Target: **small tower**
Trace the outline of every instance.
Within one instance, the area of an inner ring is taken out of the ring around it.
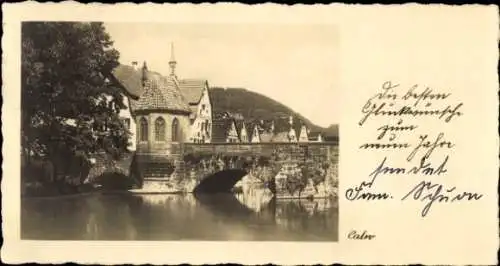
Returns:
[[[174,47],[172,42],[171,44],[171,56],[169,61],[170,71],[171,71],[170,76],[176,77],[175,76],[175,70],[177,62],[176,62],[174,54]]]
[[[143,62],[142,73],[142,86],[145,86],[146,82],[148,79],[148,70],[146,61]]]

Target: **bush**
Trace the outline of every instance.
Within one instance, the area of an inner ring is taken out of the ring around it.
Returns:
[[[124,175],[120,173],[112,172],[107,172],[96,178],[95,183],[101,185],[101,189],[106,190],[125,190],[132,189],[135,184],[135,183],[134,179]]]

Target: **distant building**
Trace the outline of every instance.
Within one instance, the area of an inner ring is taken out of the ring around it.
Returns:
[[[259,129],[258,125],[254,124],[251,125],[252,130],[251,133],[252,131],[250,142],[253,143],[259,143],[261,142]]]
[[[294,122],[293,116],[286,118],[278,118],[268,121],[260,120],[247,123],[251,129],[251,142],[254,143],[281,142],[309,142],[309,130],[305,123],[303,123],[300,121]]]
[[[114,79],[115,83],[121,85],[123,94],[123,104],[125,105],[125,109],[120,110],[119,116],[128,129],[130,134],[129,143],[129,150],[136,151],[137,135],[137,129],[134,111],[132,104],[139,99],[143,91],[143,73],[142,68],[138,67],[138,62],[132,62],[132,66],[120,65],[114,69],[112,78]]]
[[[319,132],[310,132],[308,138],[309,138],[309,142],[323,142],[323,137],[321,133]]]
[[[235,120],[236,129],[238,133],[240,142],[245,143],[251,142],[250,141],[249,132],[247,131],[246,124],[244,120]]]
[[[212,106],[209,95],[208,82],[209,81],[197,79],[185,79],[179,81],[180,90],[187,101],[191,110],[190,118],[191,126],[192,124],[189,138],[189,142],[200,143],[211,143],[212,121]]]
[[[300,130],[297,132],[301,132],[297,135],[299,135],[298,140],[298,142],[308,142],[309,140],[309,130],[305,124],[301,124],[303,125],[300,125]]]
[[[290,115],[288,119],[284,118],[277,119],[273,121],[273,136],[271,141],[274,142],[297,142],[298,138],[297,129],[294,124],[293,117],[291,116]]]
[[[215,143],[236,143],[240,142],[239,135],[237,129],[236,124],[234,119],[228,118],[230,119],[219,119],[213,120],[213,131],[212,142]]]
[[[171,57],[168,63],[170,70],[170,74],[165,76],[149,70],[145,61],[141,68],[136,61],[131,66],[121,65],[114,70],[112,79],[123,88],[124,103],[127,108],[120,112],[121,119],[131,133],[129,148],[147,153],[158,151],[166,151],[171,144],[183,142],[202,143],[220,142],[231,143],[307,142],[311,141],[320,142],[324,140],[324,136],[318,133],[311,133],[306,124],[293,116],[277,118],[269,120],[245,120],[242,114],[226,111],[215,114],[212,105],[208,81],[203,79],[179,79],[175,73],[176,63],[172,47]]]

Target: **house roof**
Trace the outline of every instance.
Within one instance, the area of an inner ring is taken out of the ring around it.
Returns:
[[[288,134],[288,132],[279,132],[275,134],[274,134],[271,141],[274,142],[289,142],[290,140]]]
[[[119,64],[113,71],[112,74],[116,79],[124,88],[129,94],[137,98],[141,95],[142,91],[142,70],[136,70],[133,66],[123,65]]]
[[[182,79],[184,80],[179,80],[179,87],[186,100],[189,104],[198,104],[201,98],[203,91],[204,88],[207,87],[207,80],[203,79]]]
[[[305,126],[306,131],[308,127],[307,126],[303,121],[299,119],[295,119],[293,125],[293,127],[297,135],[297,138],[302,133],[301,131],[303,126]]]
[[[212,121],[212,142],[226,142],[227,136],[233,122],[234,124],[234,120],[230,119],[216,119]]]
[[[235,124],[236,128],[237,131],[239,136],[241,137],[242,130],[248,131],[244,133],[248,134],[246,135],[248,136],[249,134],[247,133],[249,133],[246,125],[245,124],[244,120],[235,120]]]
[[[118,65],[113,71],[113,76],[123,87],[129,95],[130,108],[132,112],[140,110],[153,110],[158,109],[174,111],[180,111],[190,113],[191,111],[184,97],[172,77],[165,77],[160,74],[159,73],[147,70],[144,78],[143,67],[137,68],[127,65]],[[143,88],[143,78],[146,79],[145,86]]]
[[[274,135],[274,134],[269,132],[265,132],[261,134],[260,135],[260,141],[263,142],[271,142]]]
[[[152,75],[148,75],[144,90],[139,99],[134,105],[134,110],[159,110],[179,111],[187,113],[190,113],[191,111],[183,96],[172,78],[166,77],[162,77],[161,75],[153,73]]]
[[[311,131],[310,133],[309,131],[308,137],[311,138],[316,138],[322,133],[318,131]]]

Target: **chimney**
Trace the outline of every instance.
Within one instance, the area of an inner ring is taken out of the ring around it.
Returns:
[[[138,61],[133,61],[131,64],[134,69],[134,70],[138,70],[139,66],[138,65]]]

